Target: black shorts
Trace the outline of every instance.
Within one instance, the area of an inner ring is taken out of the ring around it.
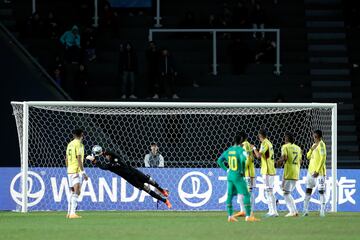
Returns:
[[[140,171],[136,169],[134,169],[131,174],[127,175],[128,176],[123,176],[124,179],[132,185],[137,188],[141,190],[144,190],[144,183],[148,183],[150,179],[151,178],[147,175],[146,175]]]

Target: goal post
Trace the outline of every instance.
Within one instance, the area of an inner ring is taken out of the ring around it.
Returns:
[[[147,153],[151,141],[158,142],[166,161],[165,169],[141,169],[147,173],[154,174],[156,178],[165,183],[174,182],[173,187],[175,198],[174,210],[222,210],[218,207],[224,205],[221,191],[226,184],[216,166],[216,157],[231,144],[233,135],[244,129],[252,143],[259,145],[256,135],[260,127],[268,130],[275,149],[275,157],[279,157],[283,136],[286,131],[294,131],[298,145],[302,147],[305,155],[312,143],[311,132],[316,129],[323,130],[328,151],[327,158],[328,197],[332,211],[337,212],[337,104],[333,103],[243,103],[177,102],[110,102],[30,101],[28,102],[11,102],[18,131],[21,161],[21,183],[19,187],[22,198],[18,200],[22,213],[31,210],[64,210],[66,199],[66,174],[64,161],[66,145],[70,140],[71,132],[76,126],[85,129],[85,155],[95,143],[120,152],[129,165],[142,168],[142,156]],[[95,183],[90,181],[83,189],[89,189],[81,205],[86,210],[151,210],[153,205],[143,196],[139,195],[141,206],[130,201],[135,195],[124,184],[110,176],[103,177],[101,172],[88,165],[84,166],[91,169],[90,178],[97,178]],[[179,184],[185,182],[183,178],[194,172],[200,174],[198,180],[190,178],[192,182],[184,186],[185,191],[192,187],[192,192],[198,186],[198,191],[202,191],[204,185],[197,185],[206,171],[211,198],[199,203],[186,205],[187,201]],[[42,186],[54,188],[52,193],[44,190],[39,198],[30,203],[29,198],[33,199],[35,195],[30,190]],[[265,206],[261,199],[260,186],[256,208],[261,211]],[[302,172],[306,172],[307,161],[304,161]],[[42,183],[35,183],[34,176],[41,179]],[[98,188],[98,195],[91,193]],[[278,169],[277,175],[281,175],[282,170]],[[222,181],[221,184],[212,181]],[[301,202],[301,195],[297,203]],[[311,209],[316,209],[316,204]],[[116,196],[121,195],[120,200]],[[33,174],[30,179],[29,174]]]

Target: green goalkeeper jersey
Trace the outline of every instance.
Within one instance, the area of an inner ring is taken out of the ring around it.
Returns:
[[[228,179],[236,179],[240,177],[244,177],[245,171],[245,166],[247,153],[246,152],[241,146],[233,146],[229,148],[218,158],[217,162],[220,167],[226,171],[229,170],[228,173]],[[226,167],[225,163],[228,163],[229,168]]]

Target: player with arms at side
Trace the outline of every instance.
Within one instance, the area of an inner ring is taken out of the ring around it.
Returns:
[[[167,198],[169,196],[169,192],[161,187],[159,185],[155,180],[148,175],[146,175],[140,171],[135,168],[130,166],[122,160],[120,156],[114,152],[110,151],[103,151],[100,146],[93,146],[93,154],[86,157],[87,160],[89,160],[98,167],[103,170],[107,170],[112,172],[116,174],[124,179],[129,183],[135,187],[146,192],[151,196],[156,199],[166,204],[169,209],[173,206]],[[106,158],[108,162],[101,162],[95,158],[101,156]],[[151,190],[151,186],[155,187],[157,192]],[[164,197],[160,196],[161,193]]]
[[[307,176],[306,183],[306,193],[304,201],[304,211],[303,216],[308,216],[308,211],[309,203],[313,189],[317,184],[320,197],[320,202],[321,206],[320,211],[320,216],[323,217],[325,216],[325,206],[326,202],[325,193],[326,163],[326,146],[322,138],[323,134],[321,130],[315,130],[313,134],[314,143],[310,149],[307,153],[307,159],[310,160]]]
[[[258,137],[261,143],[260,151],[258,151],[255,146],[251,145],[257,158],[261,158],[261,173],[263,180],[265,184],[265,193],[268,205],[269,211],[266,215],[266,217],[279,217],[276,207],[276,201],[275,196],[273,192],[274,184],[274,178],[276,174],[276,170],[274,164],[274,152],[272,144],[267,137],[267,134],[265,130],[259,130]]]
[[[89,180],[84,170],[83,162],[84,158],[84,146],[82,142],[83,138],[83,130],[79,129],[75,129],[73,132],[74,139],[67,145],[66,156],[66,164],[68,176],[68,181],[71,193],[68,203],[68,209],[67,218],[80,218],[82,217],[76,214],[77,202],[78,198],[80,194],[82,179]]]
[[[281,149],[281,156],[276,165],[280,166],[284,164],[283,179],[282,187],[283,189],[284,197],[289,213],[284,217],[297,217],[298,214],[294,200],[291,194],[291,192],[295,189],[297,180],[299,179],[300,168],[302,157],[302,151],[300,147],[294,143],[295,139],[292,133],[287,132],[285,135],[285,143]]]
[[[251,207],[252,211],[252,216],[254,211],[255,205],[255,198],[253,192],[254,188],[256,188],[256,181],[254,161],[254,157],[252,149],[250,144],[247,138],[247,134],[244,132],[240,132],[239,134],[244,140],[241,145],[246,152],[247,153],[247,157],[245,167],[245,177],[250,196]],[[243,200],[244,196],[239,194],[238,196],[238,200],[240,204],[240,212],[237,213],[233,216],[237,217],[241,217],[245,216],[245,209]]]
[[[245,221],[260,221],[251,215],[251,211],[250,196],[245,179],[244,179],[246,159],[246,151],[240,146],[245,139],[239,135],[237,135],[234,140],[234,145],[229,148],[221,155],[217,161],[218,165],[224,170],[227,171],[227,176],[228,186],[227,197],[226,204],[227,202],[228,222],[237,222],[238,220],[233,216],[233,212],[232,199],[235,194],[239,194],[243,195],[243,199],[246,216]],[[226,167],[225,163],[228,163],[229,168]]]

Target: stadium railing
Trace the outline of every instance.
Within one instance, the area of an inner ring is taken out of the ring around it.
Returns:
[[[155,29],[151,28],[150,30],[149,28],[149,41],[152,41],[154,33],[191,33],[189,32],[197,33],[201,33],[205,32],[208,33],[212,33],[213,38],[212,51],[213,55],[212,68],[213,66],[212,71],[213,75],[217,75],[218,71],[217,70],[217,33],[243,32],[255,33],[260,32],[276,33],[276,56],[275,71],[274,73],[278,75],[281,73],[280,68],[281,67],[280,60],[280,29]]]

